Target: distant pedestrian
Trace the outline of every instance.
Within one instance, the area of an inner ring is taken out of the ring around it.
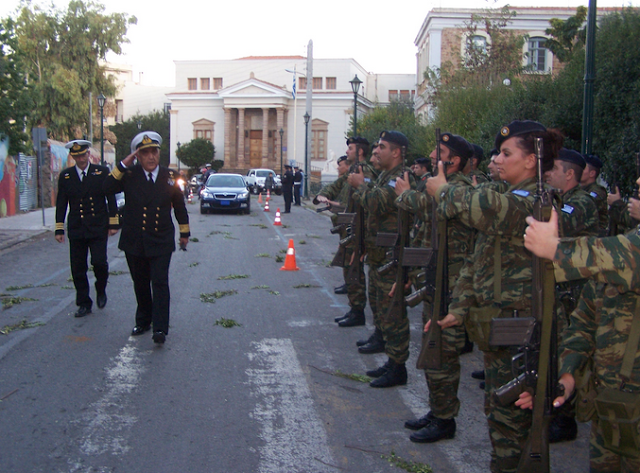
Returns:
[[[285,165],[285,172],[282,178],[282,190],[284,198],[285,204],[285,209],[284,213],[290,213],[291,206],[293,199],[293,192],[294,176],[292,172],[292,166],[288,165]]]
[[[71,273],[76,291],[76,304],[78,308],[74,317],[82,317],[91,313],[93,302],[89,294],[90,290],[87,275],[88,266],[87,259],[90,250],[91,262],[96,280],[95,284],[97,304],[99,308],[104,308],[107,302],[106,288],[108,277],[107,242],[108,236],[117,233],[119,226],[116,201],[113,193],[105,193],[102,185],[109,173],[108,168],[89,163],[89,149],[91,142],[84,140],[73,140],[65,145],[76,164],[62,171],[59,177],[56,205],[56,216],[55,239],[60,243],[64,242],[64,224],[68,205],[69,213],[67,228],[69,241]]]
[[[295,205],[300,207],[301,203],[301,194],[302,190],[303,174],[300,170],[298,166],[295,166],[294,171],[294,191]]]

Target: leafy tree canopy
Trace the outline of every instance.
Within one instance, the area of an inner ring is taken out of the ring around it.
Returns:
[[[545,47],[549,49],[557,57],[560,62],[567,62],[572,56],[574,51],[580,49],[585,45],[586,39],[586,26],[583,27],[588,11],[587,7],[579,6],[577,9],[576,14],[565,21],[557,18],[551,18],[550,23],[551,27],[545,30],[545,34],[553,36],[545,42]]]
[[[215,152],[214,145],[208,140],[201,138],[197,138],[183,145],[177,150],[176,154],[179,160],[194,171],[198,170],[206,164],[211,163],[213,168]],[[221,164],[218,168],[224,163],[222,161],[217,162]]]

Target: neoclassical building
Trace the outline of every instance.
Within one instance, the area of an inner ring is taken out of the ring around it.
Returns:
[[[251,168],[264,167],[280,171],[282,164],[295,163],[304,168],[305,144],[305,103],[307,92],[312,94],[312,107],[308,129],[311,141],[308,153],[311,167],[329,178],[335,175],[335,162],[346,150],[345,140],[353,113],[354,97],[350,82],[357,75],[362,82],[358,96],[359,117],[377,103],[384,104],[400,96],[414,97],[416,81],[414,74],[375,75],[369,73],[353,59],[314,59],[313,64],[313,78],[309,81],[306,76],[306,58],[299,56],[284,57],[252,57],[230,60],[176,61],[176,87],[167,97],[171,104],[171,127],[172,165],[176,165],[175,152],[179,143],[184,144],[195,138],[205,138],[215,145],[216,159],[224,159],[225,169],[243,172]],[[293,96],[294,70],[297,93]]]

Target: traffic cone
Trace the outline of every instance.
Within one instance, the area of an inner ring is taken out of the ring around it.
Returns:
[[[188,197],[188,203],[192,203],[193,195],[193,193],[190,189]]]
[[[269,201],[270,199],[270,191],[271,190],[267,189],[266,201]]]
[[[292,271],[296,271],[300,269],[296,266],[295,256],[295,252],[293,239],[290,239],[286,256],[284,264],[279,270]]]
[[[281,220],[281,216],[279,208],[277,208],[277,209],[274,222],[273,225],[276,226],[282,226]]]
[[[259,196],[257,202],[261,204],[262,203],[263,203],[262,197],[262,193],[259,193]]]
[[[266,200],[264,208],[264,212],[268,212],[270,211],[269,206],[269,202],[267,201]]]

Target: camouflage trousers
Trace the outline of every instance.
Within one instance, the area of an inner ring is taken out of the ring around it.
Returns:
[[[511,362],[512,354],[509,349],[500,349],[496,351],[484,351],[485,381],[485,412],[488,422],[490,439],[492,446],[490,470],[493,473],[512,473],[516,472],[522,449],[530,430],[532,418],[531,410],[522,410],[514,404],[504,407],[494,403],[491,397],[492,392],[512,380],[513,376]]]
[[[360,282],[351,283],[347,283],[347,276],[351,265],[349,263],[354,252],[354,248],[348,248],[345,252],[345,263],[343,269],[343,275],[347,289],[349,304],[352,309],[364,311],[367,303],[367,298],[366,285],[364,271],[364,265],[360,263],[360,269],[358,277]]]
[[[590,473],[635,473],[640,472],[640,452],[638,457],[634,458],[621,456],[605,448],[602,430],[600,429],[597,414],[592,421],[589,450],[590,452]]]
[[[396,275],[395,269],[381,276],[376,269],[383,265],[370,263],[369,268],[369,300],[373,311],[374,309],[374,325],[381,330],[385,344],[385,352],[390,359],[399,364],[404,364],[407,360],[409,356],[409,341],[410,337],[409,328],[409,322],[405,305],[403,303],[403,308],[400,317],[389,317],[388,310],[391,304],[391,298],[389,294],[395,281]]]
[[[463,324],[442,330],[442,364],[441,369],[425,369],[425,376],[428,386],[430,411],[437,417],[443,419],[449,419],[457,416],[460,408],[460,401],[457,396],[460,378],[460,353],[465,343],[465,329]],[[432,313],[429,306],[425,301],[423,312],[423,327]]]

